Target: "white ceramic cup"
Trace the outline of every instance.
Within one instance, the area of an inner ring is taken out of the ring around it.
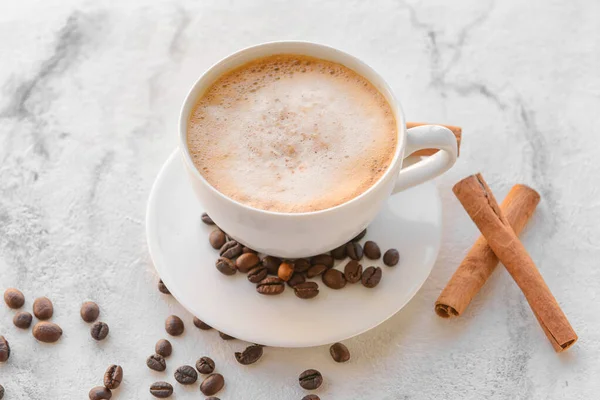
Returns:
[[[390,195],[432,179],[446,171],[455,163],[457,156],[457,144],[454,134],[447,128],[429,125],[406,129],[406,122],[400,105],[388,84],[369,66],[353,56],[328,46],[302,41],[277,41],[258,45],[241,50],[217,62],[198,79],[186,97],[181,110],[179,122],[180,149],[193,189],[205,210],[220,228],[237,241],[257,251],[285,258],[307,257],[329,251],[350,240],[364,229],[374,218]],[[396,151],[393,159],[383,176],[371,187],[356,197],[340,205],[319,211],[300,213],[287,213],[268,211],[254,208],[227,197],[210,185],[193,164],[187,145],[187,130],[189,117],[198,99],[220,76],[234,68],[258,58],[282,53],[306,55],[342,64],[368,79],[386,98],[395,114],[398,138]],[[418,150],[436,147],[442,151],[401,170],[403,158]]]

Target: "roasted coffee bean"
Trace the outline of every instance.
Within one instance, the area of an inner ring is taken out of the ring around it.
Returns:
[[[322,280],[325,285],[330,288],[335,289],[340,289],[346,286],[346,280],[343,273],[341,271],[334,269],[326,270],[322,276]]]
[[[258,293],[265,295],[277,295],[282,293],[285,289],[285,285],[284,281],[277,277],[267,277],[258,283],[256,289]]]
[[[154,354],[150,356],[149,356],[146,361],[146,365],[151,369],[157,371],[164,371],[166,368],[166,362],[163,356],[159,354]]]
[[[169,290],[162,280],[159,280],[158,285],[158,289],[161,293],[169,295],[171,294]]]
[[[367,231],[366,227],[364,230],[360,232],[357,236],[352,239],[351,241],[356,242],[361,240],[366,235]]]
[[[321,254],[311,258],[311,263],[313,266],[319,264],[324,265],[328,268],[332,268],[334,264],[334,259],[331,255],[327,254]]]
[[[235,340],[235,337],[229,335],[225,333],[219,331],[219,336],[224,340]]]
[[[156,343],[155,348],[155,352],[160,355],[164,357],[169,357],[172,353],[172,346],[170,342],[165,339],[161,339]]]
[[[366,241],[368,242],[365,242],[363,250],[364,250],[364,255],[368,258],[374,260],[378,260],[381,256],[381,251],[379,247],[375,242],[371,241]]]
[[[150,387],[150,392],[154,397],[159,398],[167,398],[171,396],[173,392],[173,388],[171,384],[168,383],[163,381],[153,383]]]
[[[166,319],[165,324],[165,329],[168,334],[173,336],[177,336],[181,335],[184,331],[184,323],[178,316],[172,315]]]
[[[348,361],[350,358],[350,354],[348,349],[344,344],[337,342],[330,346],[330,354],[334,361],[341,363]]]
[[[243,273],[247,273],[251,269],[259,264],[260,260],[256,254],[252,253],[246,253],[240,255],[236,260],[235,264],[238,270]]]
[[[218,250],[226,243],[227,239],[225,233],[219,229],[215,229],[210,233],[209,238],[209,242],[210,244],[213,248]]]
[[[381,279],[382,275],[382,271],[380,267],[375,267],[371,266],[364,270],[361,279],[363,285],[368,288],[372,288],[376,287],[379,283]]]
[[[201,391],[204,395],[209,396],[213,395],[219,392],[223,388],[225,383],[224,378],[221,374],[215,373],[205,378],[203,382],[201,383],[200,388]]]
[[[263,353],[263,346],[257,345],[252,345],[248,347],[242,352],[235,352],[235,357],[238,362],[243,365],[249,365],[254,363],[262,357]]]
[[[116,365],[112,365],[108,367],[105,373],[103,382],[105,387],[112,390],[118,388],[122,381],[123,377],[123,370],[121,366]]]
[[[346,265],[344,269],[344,274],[347,282],[351,283],[355,283],[361,280],[363,268],[362,265],[355,260],[350,260]]]
[[[320,400],[319,396],[318,396],[314,394],[310,394],[303,397],[302,400]]]
[[[252,253],[256,254],[258,253],[254,250],[248,247],[244,246],[243,245],[242,253],[244,254],[248,253]]]
[[[279,267],[282,261],[279,258],[271,256],[266,256],[262,261],[263,267],[267,268],[268,274],[273,275],[277,275]]]
[[[46,297],[41,297],[34,300],[33,306],[33,314],[40,320],[46,320],[51,318],[53,314],[53,305],[51,301]]]
[[[21,311],[15,314],[13,318],[13,322],[16,327],[23,329],[28,329],[30,326],[32,322],[32,316],[29,312]]]
[[[311,266],[310,260],[306,259],[298,259],[294,261],[295,268],[295,272],[305,273]]]
[[[233,259],[237,257],[242,254],[243,246],[234,240],[231,240],[227,242],[220,248],[220,256],[230,259]]]
[[[3,386],[1,384],[0,387],[0,400],[2,400],[4,398],[5,390]]]
[[[302,299],[310,299],[315,297],[319,294],[318,285],[316,282],[303,282],[305,283],[300,283],[294,286],[294,292],[296,296]]]
[[[86,322],[90,323],[95,321],[98,317],[100,313],[99,307],[96,303],[89,301],[82,303],[80,311],[81,318]]]
[[[208,330],[212,329],[212,327],[201,320],[195,317],[194,316],[193,323],[193,324],[198,328],[202,330]]]
[[[399,262],[399,258],[400,258],[398,250],[394,249],[390,249],[385,252],[385,253],[383,257],[384,264],[391,267],[391,266],[395,266]]]
[[[108,336],[109,332],[109,327],[106,323],[98,321],[93,324],[91,328],[91,337],[97,341],[105,340],[104,339]]]
[[[49,322],[42,321],[37,323],[33,328],[32,333],[35,338],[39,341],[47,343],[53,343],[57,341],[61,337],[63,332],[61,328],[57,325],[53,323]]]
[[[4,300],[8,307],[12,309],[17,309],[23,306],[25,301],[25,298],[22,292],[15,288],[8,288],[4,293]]]
[[[257,266],[248,271],[247,279],[251,282],[253,283],[257,283],[264,279],[268,275],[268,271],[267,270],[264,266],[260,265]]]
[[[237,272],[237,268],[235,267],[235,263],[231,260],[227,258],[223,257],[219,257],[215,263],[216,267],[219,271],[225,275],[232,275],[236,273]]]
[[[350,242],[346,244],[346,248],[347,254],[351,259],[359,261],[363,258],[363,249],[359,243],[357,242]]]
[[[208,225],[215,225],[214,221],[209,217],[207,213],[203,213],[201,217],[202,222]]]
[[[347,255],[346,252],[346,245],[344,244],[340,246],[331,251],[331,255],[332,255],[334,259],[341,260],[345,259]]]
[[[213,360],[211,358],[204,356],[199,359],[196,363],[196,368],[200,374],[212,374],[215,368],[215,364]]]
[[[305,277],[303,273],[294,272],[294,273],[291,278],[287,281],[288,286],[293,287],[297,285],[298,284],[303,283],[306,281]]]
[[[294,264],[290,262],[282,262],[279,267],[278,272],[278,277],[284,281],[288,281],[292,276],[294,272]]]
[[[5,337],[0,335],[0,362],[5,362],[9,359],[11,351],[10,346],[8,342],[5,338]]]
[[[218,398],[213,396],[209,396],[211,397],[206,398],[206,400],[221,400]]]
[[[328,267],[322,264],[317,264],[312,266],[308,269],[308,270],[306,274],[309,279],[317,276],[320,275],[327,270],[328,270]]]
[[[192,384],[196,382],[198,377],[198,373],[196,371],[193,367],[188,365],[185,365],[180,367],[175,371],[174,376],[177,382],[181,384],[186,385]]]
[[[314,369],[308,369],[300,374],[299,379],[299,383],[301,387],[307,390],[314,390],[321,386],[323,380],[322,376],[320,372]]]
[[[89,399],[92,400],[107,400],[112,398],[112,393],[110,389],[103,386],[99,386],[92,388],[89,392]]]

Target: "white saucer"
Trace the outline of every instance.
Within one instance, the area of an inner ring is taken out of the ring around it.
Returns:
[[[280,296],[262,296],[241,272],[231,276],[222,275],[213,265],[219,254],[208,244],[208,235],[213,228],[201,222],[202,207],[193,193],[177,149],[167,160],[153,185],[147,208],[147,237],[150,253],[158,273],[175,298],[193,314],[214,328],[240,339],[269,346],[306,347],[327,344],[352,337],[375,327],[398,312],[416,293],[428,277],[439,251],[441,236],[441,201],[435,185],[430,182],[393,196],[369,227],[366,239],[373,240],[381,247],[382,253],[391,247],[399,249],[401,259],[398,265],[391,268],[364,258],[361,262],[364,268],[373,265],[381,266],[383,270],[382,282],[374,289],[367,289],[359,283],[349,285],[338,291],[325,287],[319,278],[320,295],[310,301],[297,298],[288,286]]]

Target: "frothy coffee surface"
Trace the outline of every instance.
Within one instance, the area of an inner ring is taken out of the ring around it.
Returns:
[[[344,203],[365,191],[379,179],[392,161],[397,143],[396,123],[390,106],[380,92],[367,80],[345,66],[316,58],[294,55],[277,55],[256,60],[231,71],[219,78],[198,101],[191,114],[188,125],[187,142],[194,164],[211,185],[227,196],[256,208],[282,212],[307,212],[325,209]]]

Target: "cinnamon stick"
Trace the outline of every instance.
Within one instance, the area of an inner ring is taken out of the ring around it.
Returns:
[[[498,258],[490,248],[483,234],[478,238],[445,287],[435,303],[435,310],[438,315],[445,318],[461,315],[491,275],[498,263]],[[540,199],[539,193],[525,185],[514,185],[502,203],[500,207],[514,232],[518,236],[531,218]]]
[[[509,222],[497,203],[490,189],[480,174],[469,176],[456,184],[453,188],[454,193],[488,242],[489,246],[504,265],[523,293],[543,330],[557,352],[564,351],[576,342],[577,336],[557,302],[544,281],[535,264],[511,227]]]
[[[460,147],[462,136],[462,128],[457,126],[437,124],[435,124],[445,127],[449,129],[453,132],[456,137],[457,141],[457,149],[460,154]],[[423,149],[411,154],[411,155],[416,156],[429,156],[435,154],[439,149]],[[428,125],[432,125],[431,123],[417,122],[407,122],[406,125],[409,129],[417,126]]]

